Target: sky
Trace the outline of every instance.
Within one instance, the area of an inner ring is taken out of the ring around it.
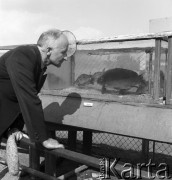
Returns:
[[[125,35],[147,33],[149,32],[149,20],[159,18],[172,17],[172,0],[0,0],[0,46],[7,45],[26,44],[35,43],[43,31],[53,28],[56,28],[62,30],[69,30],[73,32],[78,40],[83,39],[92,39],[106,37],[111,37],[121,35]]]

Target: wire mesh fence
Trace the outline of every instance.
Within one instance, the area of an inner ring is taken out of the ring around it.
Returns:
[[[143,152],[143,139],[136,138],[119,135],[106,133],[94,133],[93,131],[92,138],[92,147],[91,151],[92,155],[100,157],[115,158],[119,157],[122,161],[135,163],[149,161],[149,159],[153,159],[151,160],[158,163],[165,163],[172,167],[172,144],[165,143],[161,142],[152,141],[148,141],[148,150],[145,155],[145,152]],[[59,139],[62,143],[67,143],[68,136],[68,132],[66,131],[57,131],[56,134]],[[77,147],[76,151],[80,151],[83,143],[83,131],[77,131]]]

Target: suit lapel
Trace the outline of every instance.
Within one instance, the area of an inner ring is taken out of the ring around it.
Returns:
[[[44,83],[47,76],[47,74],[45,74],[47,67],[44,67],[41,72],[38,80],[37,87],[38,92],[40,92],[41,89]]]
[[[36,86],[38,92],[40,92],[41,89],[44,83],[47,76],[47,74],[45,74],[45,72],[47,68],[47,67],[43,65],[43,63],[41,59],[41,55],[37,47],[35,45],[34,48],[35,46],[35,51],[37,55],[37,66],[35,70],[36,70],[35,74]]]

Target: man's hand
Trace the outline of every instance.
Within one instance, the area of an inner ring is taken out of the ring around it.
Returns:
[[[16,141],[20,141],[23,137],[23,133],[20,131],[18,131],[14,133]]]
[[[51,149],[64,148],[64,145],[59,143],[57,140],[50,138],[46,140],[41,144],[46,148],[49,149]]]
[[[16,141],[20,141],[23,137],[23,133],[17,129],[15,128],[13,129],[12,129],[8,132],[8,136],[9,136],[13,134],[15,138]]]

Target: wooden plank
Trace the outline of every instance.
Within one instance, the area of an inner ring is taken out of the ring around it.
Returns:
[[[62,176],[57,177],[57,179],[61,179],[62,180],[67,179],[72,176],[76,174],[80,173],[80,172],[85,170],[88,169],[88,166],[84,165],[81,166],[71,171],[66,173],[67,174],[60,175]]]
[[[142,40],[151,39],[162,38],[170,36],[172,36],[172,32],[162,32],[158,33],[148,33],[144,34],[132,35],[123,35],[117,36],[98,39],[86,40],[81,40],[77,42],[78,45],[83,44],[88,44],[99,43],[114,42],[127,41]]]
[[[154,79],[153,96],[156,102],[157,99],[158,100],[159,100],[160,82],[160,67],[161,51],[161,41],[160,39],[156,39],[155,42],[155,53],[154,68]]]
[[[91,39],[87,40],[83,40],[77,41],[77,45],[84,44],[102,43],[109,42],[113,42],[126,41],[143,40],[154,39],[158,38],[162,38],[162,39],[166,38],[170,36],[172,36],[172,32],[169,31],[169,32],[150,33],[141,34],[135,35],[122,35],[110,37],[95,39],[89,40]],[[9,46],[0,46],[1,51],[2,50],[5,50],[12,49],[20,45],[11,45]],[[25,45],[29,45],[27,44],[22,44]]]
[[[166,104],[170,104],[171,95],[172,85],[172,37],[169,37],[168,40],[168,52],[167,67],[167,77],[166,92]]]

